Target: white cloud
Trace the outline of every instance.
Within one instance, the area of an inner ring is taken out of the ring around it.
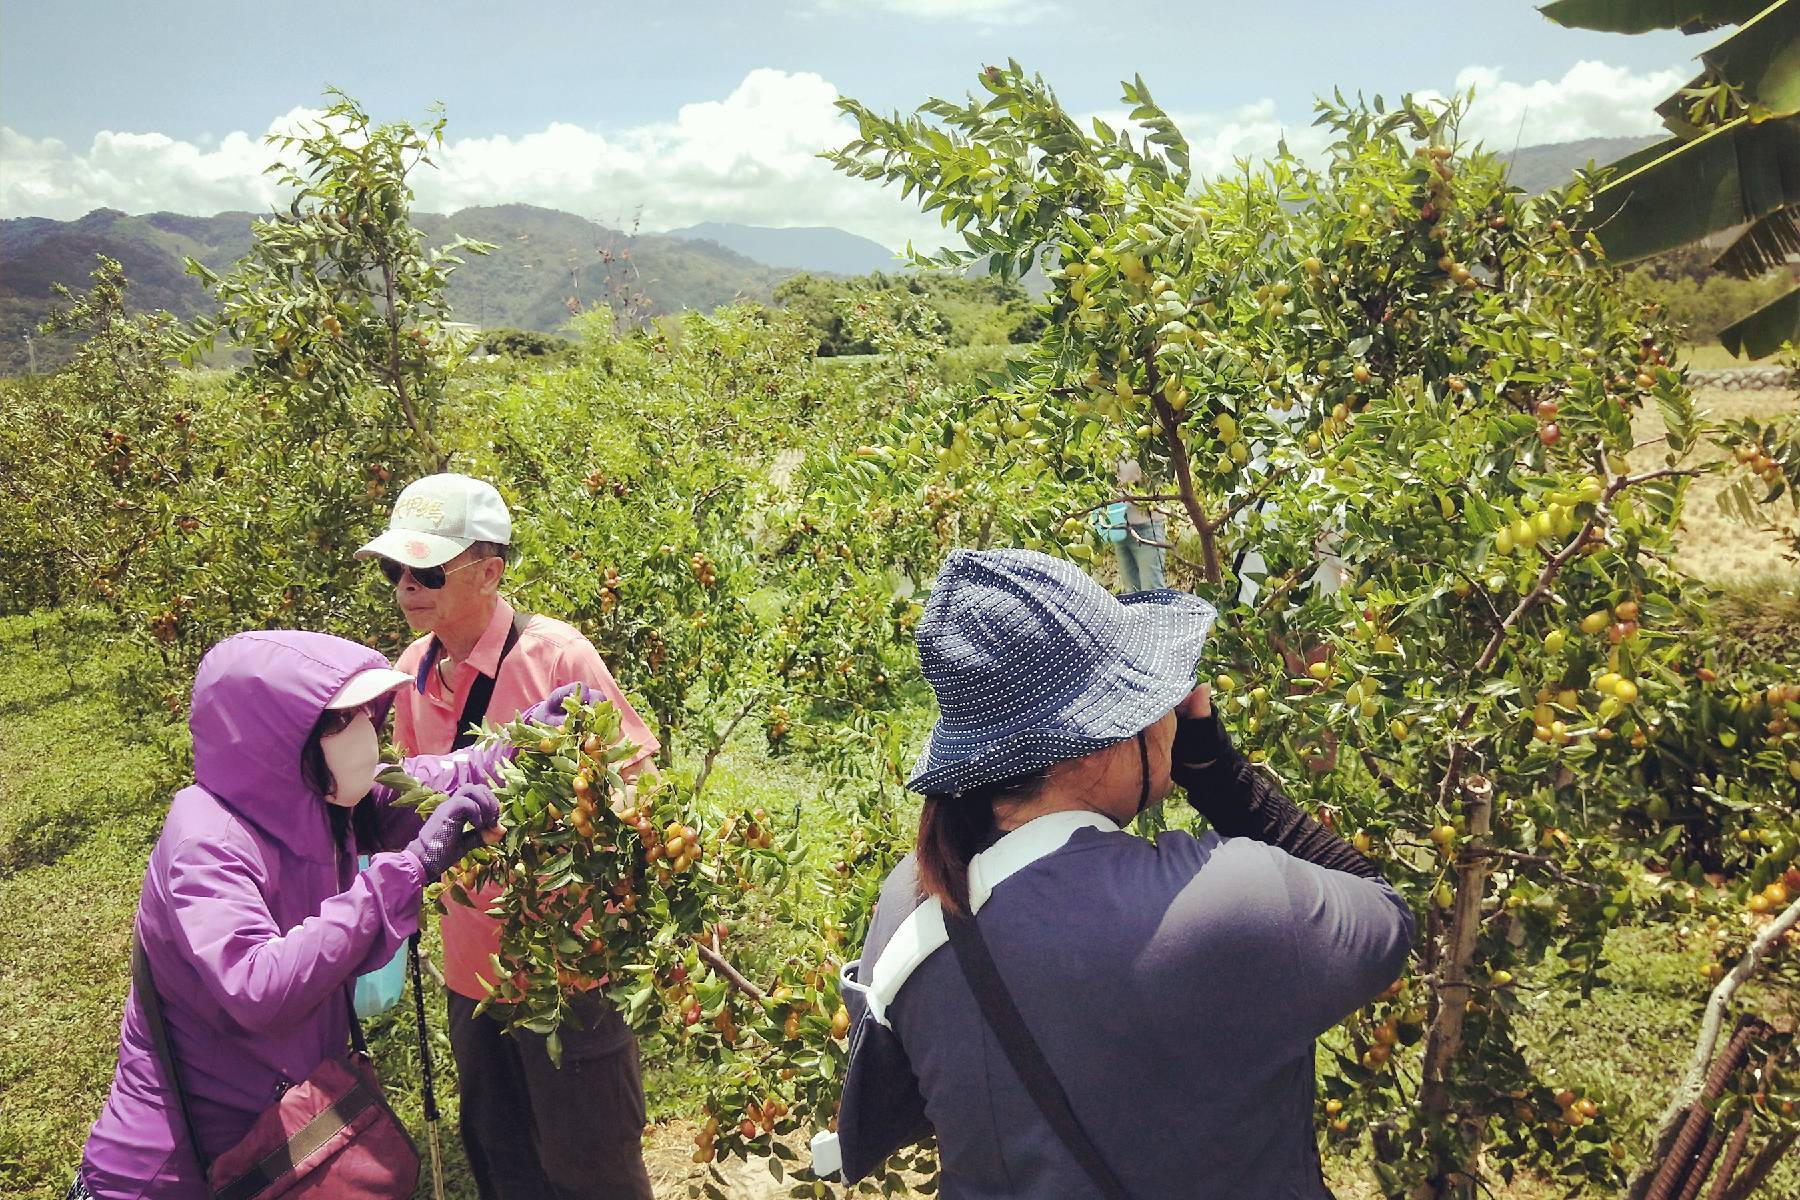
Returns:
[[[764,225],[835,225],[897,248],[910,238],[927,250],[947,240],[939,221],[889,189],[836,173],[816,155],[853,137],[855,127],[833,107],[838,89],[818,74],[758,68],[722,99],[685,104],[670,119],[610,132],[558,122],[532,133],[451,139],[436,157],[440,168],[417,177],[420,207],[445,212],[472,205],[523,202],[563,209],[614,225],[640,217],[645,230],[661,230],[713,219]],[[139,213],[163,209],[192,213],[269,208],[281,189],[262,172],[275,155],[260,135],[240,131],[190,142],[156,133],[102,131],[85,150],[0,128],[0,214],[74,218],[102,205]],[[1686,78],[1680,69],[1639,73],[1597,62],[1580,62],[1558,80],[1512,81],[1498,69],[1473,65],[1457,75],[1457,89],[1477,88],[1465,130],[1496,149],[1583,137],[1650,133],[1657,127],[1652,107]],[[1264,157],[1284,134],[1301,155],[1317,154],[1327,140],[1306,112],[1284,113],[1266,98],[1225,112],[1173,113],[1190,139],[1194,166],[1204,176],[1231,171],[1237,159]],[[270,131],[290,131],[318,114],[299,107],[271,122]],[[933,6],[940,0],[886,0],[891,3]],[[1123,113],[1101,114],[1117,126]]]
[[[1503,152],[1523,146],[1600,137],[1652,134],[1661,129],[1654,107],[1690,79],[1693,71],[1676,68],[1639,74],[1601,62],[1585,60],[1572,65],[1559,81],[1541,80],[1525,83],[1506,80],[1498,68],[1470,65],[1457,75],[1456,92],[1475,91],[1475,100],[1464,123],[1463,135],[1484,141],[1491,149]]]
[[[1497,68],[1470,65],[1457,74],[1454,92],[1458,97],[1474,89],[1474,99],[1463,120],[1462,135],[1502,154],[1523,146],[1600,137],[1645,135],[1661,130],[1653,108],[1691,77],[1679,68],[1641,74],[1600,62],[1580,61],[1557,80],[1511,81]],[[1304,159],[1319,155],[1330,141],[1330,133],[1312,124],[1312,112],[1281,114],[1272,99],[1265,98],[1227,112],[1173,112],[1169,114],[1190,141],[1190,158],[1197,175],[1213,176],[1234,170],[1239,159],[1255,160],[1270,155],[1284,136],[1291,150]],[[1093,113],[1117,128],[1127,122],[1123,109]],[[1447,99],[1445,93],[1420,89],[1414,96],[1423,101]]]
[[[896,193],[838,173],[816,155],[855,136],[854,124],[835,110],[836,87],[817,74],[757,69],[724,99],[686,104],[671,119],[608,133],[560,122],[530,134],[450,139],[435,157],[439,169],[415,177],[420,208],[445,212],[472,205],[523,202],[571,211],[609,224],[640,219],[646,231],[673,228],[711,219],[766,225],[836,225],[896,248],[912,237],[935,245],[939,223]],[[101,132],[84,152],[7,129],[0,131],[0,214],[73,218],[101,205],[138,213],[163,209],[192,213],[268,208],[281,190],[261,172],[275,156],[260,135],[234,131],[208,146],[155,133]],[[271,131],[289,130],[317,113],[299,108],[272,122]]]

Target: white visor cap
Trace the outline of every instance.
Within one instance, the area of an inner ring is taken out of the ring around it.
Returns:
[[[399,687],[413,683],[412,677],[403,672],[389,668],[371,668],[353,675],[324,707],[328,710],[341,710],[359,707],[395,690]]]
[[[417,568],[437,566],[449,561],[475,542],[511,543],[512,523],[509,510],[497,490],[488,482],[457,473],[445,473],[424,477],[405,487],[396,502],[387,530],[355,552],[358,558],[380,556]]]

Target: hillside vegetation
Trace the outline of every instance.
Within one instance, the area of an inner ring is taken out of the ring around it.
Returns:
[[[493,244],[491,254],[471,258],[450,284],[449,299],[457,319],[485,327],[514,327],[541,332],[560,330],[575,312],[604,305],[629,320],[688,310],[705,311],[743,299],[767,299],[777,283],[794,271],[764,265],[713,242],[617,231],[572,214],[518,204],[467,209],[448,215],[414,213],[414,221],[430,245],[446,245],[459,236]],[[202,284],[183,270],[186,257],[221,271],[247,253],[255,214],[235,211],[202,218],[170,213],[134,215],[101,208],[72,223],[25,217],[0,222],[0,373],[16,374],[29,369],[28,338],[56,305],[53,284],[82,287],[100,255],[119,260],[132,283],[131,300],[135,311],[166,310],[185,321],[211,310]],[[34,336],[37,370],[50,370],[68,359],[70,340]]]

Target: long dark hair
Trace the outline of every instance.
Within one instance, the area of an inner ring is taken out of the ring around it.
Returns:
[[[353,837],[350,848],[359,853],[364,849],[373,850],[379,846],[379,828],[373,799],[366,795],[351,809],[325,800],[326,794],[332,789],[333,781],[322,750],[321,740],[348,727],[360,713],[360,708],[323,710],[302,748],[300,766],[303,780],[325,805],[335,845],[344,846],[348,837]]]
[[[915,855],[922,895],[936,898],[951,913],[967,913],[969,906],[968,866],[973,857],[991,843],[997,830],[994,805],[1022,802],[1036,795],[1046,781],[1050,769],[1046,767],[989,784],[966,793],[926,795],[922,806]]]

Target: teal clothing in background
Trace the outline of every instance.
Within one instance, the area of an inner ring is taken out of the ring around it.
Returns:
[[[1166,541],[1163,517],[1151,514],[1146,523],[1127,525],[1128,537],[1113,544],[1120,576],[1120,591],[1126,594],[1165,588],[1164,551],[1161,545],[1148,544]]]

